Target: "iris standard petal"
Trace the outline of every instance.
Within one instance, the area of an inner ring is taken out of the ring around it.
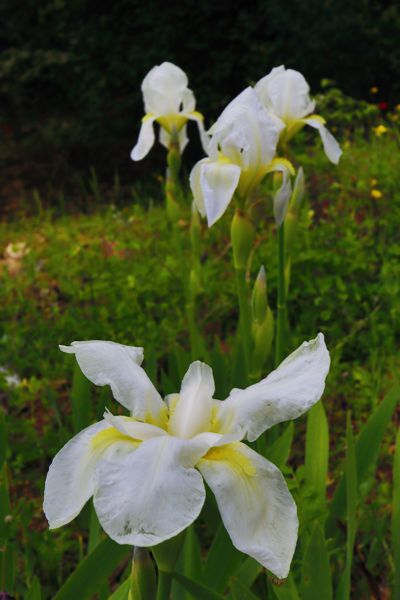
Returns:
[[[117,454],[134,451],[138,445],[108,424],[105,420],[90,426],[75,436],[57,453],[50,466],[45,483],[44,502],[44,511],[49,522],[50,528],[57,528],[71,521],[81,510],[87,501],[93,494],[95,487],[95,469],[100,457],[107,451]]]
[[[255,90],[266,106],[288,125],[297,120],[303,118],[314,110],[315,106],[315,102],[311,100],[309,95],[310,89],[308,84],[303,75],[298,71],[291,69],[286,69],[282,66],[272,70],[270,74],[261,79],[255,86]]]
[[[193,522],[199,514],[205,499],[205,490],[201,476],[194,466],[210,446],[209,441],[184,440],[168,436],[153,438],[142,443],[133,454],[114,461],[100,461],[98,474],[99,485],[94,497],[94,505],[101,524],[110,537],[119,543],[146,547],[157,544],[178,534]]]
[[[331,162],[335,164],[338,164],[342,151],[338,142],[325,126],[324,123],[326,122],[322,118],[317,115],[315,115],[303,120],[304,123],[309,125],[319,131],[324,150],[326,155]]]
[[[257,439],[261,433],[278,423],[297,418],[305,412],[320,399],[324,389],[325,381],[330,365],[329,353],[326,347],[323,334],[319,333],[317,337],[309,342],[305,342],[282,362],[279,367],[259,382],[244,389],[234,389],[226,400],[220,403],[216,419],[219,424],[218,431],[225,433],[235,431],[237,427],[243,427],[247,432],[247,440],[252,441]]]
[[[152,114],[148,114],[143,117],[138,139],[136,144],[132,150],[130,155],[132,160],[137,161],[142,160],[148,153],[152,147],[154,143],[155,139],[154,126],[154,122],[158,116]]]
[[[147,113],[155,113],[162,115],[178,113],[184,98],[187,102],[187,92],[188,78],[182,69],[170,62],[165,62],[152,68],[144,79],[141,86],[144,100],[145,108]]]
[[[212,370],[208,365],[199,361],[195,361],[190,366],[183,379],[180,393],[174,395],[169,404],[169,410],[170,414],[168,426],[169,433],[178,437],[188,439],[193,437],[199,433],[209,431],[211,419],[212,403],[212,397],[215,391],[215,387]]]
[[[198,467],[205,480],[215,495],[222,519],[235,547],[254,558],[280,579],[287,577],[297,540],[298,523],[296,507],[282,474],[277,467],[241,442],[212,448],[199,463]]]
[[[101,386],[110,385],[115,399],[131,411],[134,417],[140,420],[149,421],[156,425],[163,426],[165,422],[167,409],[165,404],[147,375],[139,365],[143,356],[143,352],[141,348],[130,347],[112,342],[97,341],[74,342],[69,346],[59,346],[62,351],[75,354],[78,363],[84,375],[95,384]]]

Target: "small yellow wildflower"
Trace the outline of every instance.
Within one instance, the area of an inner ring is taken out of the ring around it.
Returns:
[[[373,94],[377,94],[379,90],[377,86],[374,86],[370,88],[370,92]]]
[[[381,124],[373,128],[374,132],[377,137],[380,137],[385,134],[388,130],[388,128]]]
[[[396,111],[400,112],[400,104],[397,104],[395,107]]]
[[[371,192],[371,196],[372,198],[377,200],[382,198],[382,192],[380,190],[376,189],[372,189]]]
[[[371,188],[375,188],[377,186],[378,182],[379,181],[375,178],[372,178],[370,182]]]

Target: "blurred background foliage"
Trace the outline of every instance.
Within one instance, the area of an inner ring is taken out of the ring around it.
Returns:
[[[88,0],[25,0],[22,10],[16,10],[13,0],[2,0],[0,7],[1,30],[0,35],[0,125],[3,140],[0,151],[6,179],[14,179],[14,186],[48,188],[55,182],[77,185],[77,169],[83,171],[94,165],[102,181],[112,181],[117,171],[124,181],[149,177],[156,158],[134,165],[128,156],[136,138],[143,109],[139,85],[149,69],[165,60],[173,61],[185,70],[198,101],[198,108],[206,115],[206,124],[210,125],[225,104],[246,85],[256,81],[273,67],[281,64],[303,71],[316,93],[323,78],[329,77],[346,96],[392,105],[399,96],[400,84],[397,74],[400,68],[400,6],[396,0],[310,0],[302,3],[295,0],[259,0],[241,3],[183,0],[161,4],[158,0],[114,0],[111,4]],[[186,152],[186,160],[191,163],[202,151],[195,141]],[[160,166],[164,158],[162,149],[158,148],[156,153]],[[378,87],[378,93],[371,97],[371,87]],[[0,192],[9,197],[9,186],[4,194],[4,183]]]

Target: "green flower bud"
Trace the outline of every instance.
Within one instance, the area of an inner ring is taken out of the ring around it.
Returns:
[[[264,266],[261,266],[256,280],[253,288],[252,297],[252,311],[253,321],[260,323],[264,320],[267,310],[267,288],[266,275]]]
[[[300,210],[304,196],[305,190],[304,173],[302,168],[300,167],[297,173],[293,190],[290,200],[287,214],[285,220],[285,251],[287,255],[290,254],[296,234],[298,225]]]
[[[254,348],[252,364],[253,377],[258,378],[261,374],[263,368],[267,359],[271,352],[274,333],[274,318],[273,313],[269,306],[267,306],[266,315],[262,323],[253,322],[253,332]]]
[[[247,266],[248,261],[253,245],[255,237],[255,230],[253,225],[246,215],[238,209],[237,209],[231,224],[231,237],[235,270],[245,270]]]
[[[283,180],[283,175],[281,171],[275,171],[273,174],[273,188],[274,192],[276,192],[281,188]]]

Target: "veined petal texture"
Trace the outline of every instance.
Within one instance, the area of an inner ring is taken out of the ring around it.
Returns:
[[[124,406],[129,409],[134,417],[140,420],[147,420],[161,426],[165,423],[166,411],[166,405],[143,369],[139,366],[143,358],[143,349],[119,344],[112,342],[94,340],[96,341],[72,342],[71,346],[59,346],[62,351],[75,354],[78,363],[84,375],[95,384],[101,386],[110,385],[114,398]]]
[[[279,578],[285,578],[288,574],[291,561],[296,545],[298,525],[296,506],[279,469],[243,443],[233,443],[224,446],[212,448],[199,463],[199,469],[215,496],[225,526],[236,548],[254,558]]]
[[[205,499],[205,490],[201,475],[194,467],[211,445],[207,438],[185,440],[169,436],[162,436],[144,441],[134,453],[118,459],[100,463],[98,472],[99,484],[94,497],[94,505],[101,524],[110,537],[119,543],[146,547],[157,544],[178,534],[193,522],[199,514]]]
[[[49,522],[50,528],[57,528],[71,521],[81,510],[89,498],[93,495],[96,482],[95,472],[99,459],[106,453],[121,457],[123,453],[135,451],[136,447],[132,440],[117,434],[119,433],[104,420],[88,427],[72,438],[57,454],[51,464],[46,478],[44,498],[44,511]],[[94,444],[95,436],[102,438],[100,443]]]
[[[305,342],[282,362],[278,367],[263,380],[245,389],[233,389],[227,399],[220,403],[217,418],[221,424],[221,431],[233,431],[238,427],[242,427],[247,433],[248,441],[254,441],[266,430],[278,423],[297,418],[305,412],[321,398],[325,385],[325,381],[330,365],[330,357],[324,341],[324,337],[321,332],[313,341]]]

